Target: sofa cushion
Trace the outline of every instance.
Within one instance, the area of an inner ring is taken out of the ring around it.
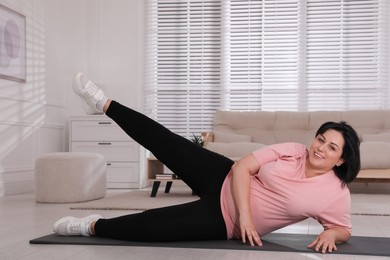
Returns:
[[[309,126],[309,112],[302,112],[298,113],[290,111],[279,111],[275,112],[276,117],[275,118],[275,122],[273,126],[273,129],[281,130],[282,129],[286,130],[289,129],[294,129],[307,130]]]
[[[224,143],[214,142],[210,142],[204,147],[207,149],[223,155],[230,158],[235,159],[240,158],[251,153],[252,152],[261,148],[265,146],[265,145],[260,143],[246,142]]]
[[[258,129],[256,130],[267,129],[272,130],[273,126],[274,128],[276,113],[269,111],[234,111],[216,110],[214,117],[214,131],[225,130],[231,130],[236,131],[242,129]]]
[[[361,160],[361,168],[364,169],[383,169],[390,168],[390,162],[389,158],[390,150],[390,142],[362,142],[360,146]]]
[[[317,131],[320,126],[324,123],[330,121],[338,122],[342,120],[342,112],[338,111],[313,111],[309,113],[310,122],[309,125],[309,129],[312,130]]]
[[[273,131],[267,130],[254,130],[253,128],[251,132],[249,129],[246,132],[246,133],[251,135],[252,137],[252,142],[260,143],[269,145],[272,144],[277,143],[275,136]]]
[[[300,143],[305,145],[309,148],[312,142],[315,137],[315,133],[306,130],[296,129],[289,129],[287,130],[275,130],[274,133],[277,143],[294,142]]]
[[[249,135],[235,134],[219,132],[214,132],[214,142],[226,143],[241,142],[250,142],[252,141],[252,137]]]
[[[380,130],[384,129],[385,124],[385,120],[389,117],[390,110],[355,110],[351,111],[342,111],[342,119],[350,124],[357,131],[361,134],[375,134]]]
[[[390,133],[381,133],[377,134],[363,134],[362,137],[362,142],[390,142]]]

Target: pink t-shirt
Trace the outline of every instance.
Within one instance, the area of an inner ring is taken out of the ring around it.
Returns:
[[[342,183],[333,171],[311,178],[305,178],[305,163],[308,152],[305,145],[294,143],[282,143],[265,147],[252,153],[259,163],[260,168],[257,174],[252,177],[250,187],[250,203],[254,225],[261,236],[283,227],[299,222],[310,217],[316,219],[326,229],[334,227],[342,227],[351,232],[350,207],[351,202],[349,190],[346,186],[342,187]],[[224,182],[221,192],[221,204],[223,216],[226,224],[228,237],[230,239],[234,238],[238,239],[241,235],[239,230],[238,215],[231,192],[231,173],[229,173]]]

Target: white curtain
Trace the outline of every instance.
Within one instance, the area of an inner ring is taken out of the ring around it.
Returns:
[[[375,109],[389,108],[389,94],[387,74],[387,0],[204,0],[149,0],[147,11],[147,55],[145,84],[146,108],[147,113],[172,130],[184,136],[190,137],[194,133],[210,130],[215,109],[242,110],[282,110],[297,111]]]

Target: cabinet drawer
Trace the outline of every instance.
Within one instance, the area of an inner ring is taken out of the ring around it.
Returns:
[[[75,152],[89,152],[98,153],[104,156],[107,161],[113,161],[120,162],[118,161],[133,162],[138,162],[139,158],[139,146],[134,142],[72,142],[71,146],[71,150]]]
[[[138,163],[127,163],[109,162],[108,160],[107,165],[107,182],[126,182],[139,183],[139,167]]]
[[[113,141],[125,141],[132,140],[116,123],[111,120],[99,120],[95,121],[71,121],[71,141],[104,141],[108,140]]]

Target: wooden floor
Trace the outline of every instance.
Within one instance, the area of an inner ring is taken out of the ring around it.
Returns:
[[[183,249],[101,246],[52,245],[29,245],[28,240],[52,233],[52,224],[59,218],[66,215],[83,216],[93,213],[98,213],[105,217],[112,217],[125,214],[134,213],[127,211],[100,211],[70,210],[68,204],[41,204],[35,203],[33,194],[24,194],[22,195],[9,196],[0,198],[0,260],[9,259],[125,259],[184,259],[188,260],[195,259],[294,259],[382,259],[387,259],[380,257],[354,256],[350,255],[332,255],[310,254],[290,253],[223,250]],[[390,194],[381,195],[375,194],[353,194],[353,212],[367,212],[371,214],[356,215],[352,216],[354,228],[353,235],[390,237]],[[312,220],[307,220],[279,231],[283,232],[317,234],[322,230],[321,226]],[[108,196],[115,193],[111,191]]]

